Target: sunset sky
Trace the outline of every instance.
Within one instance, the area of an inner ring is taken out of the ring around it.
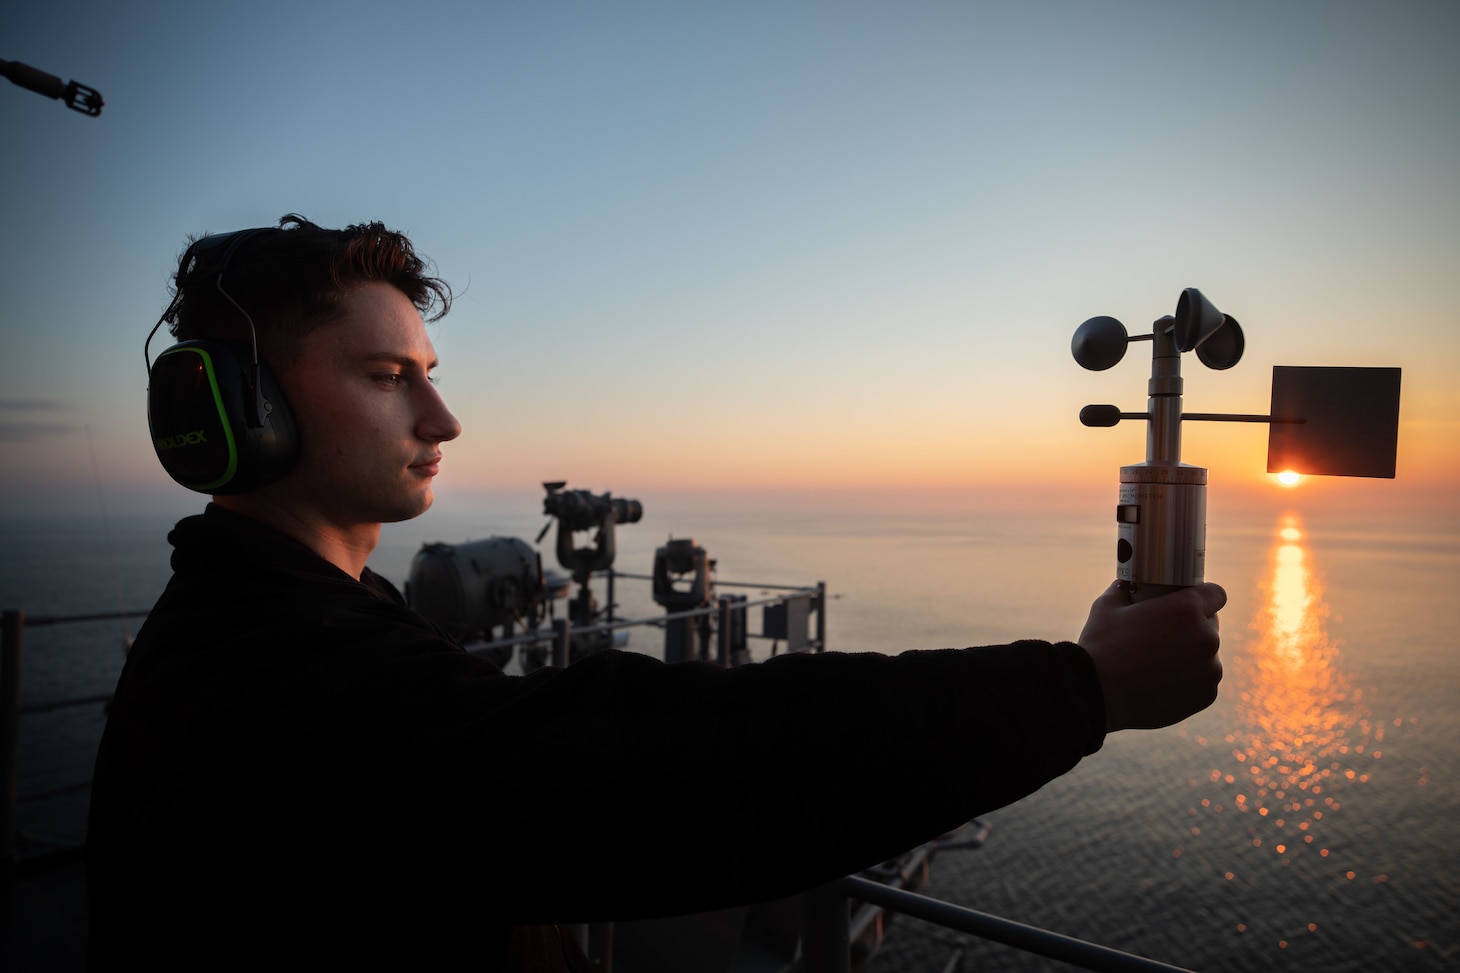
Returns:
[[[1144,410],[1150,345],[1139,344],[1111,371],[1086,373],[1070,358],[1070,335],[1085,318],[1108,313],[1142,334],[1193,285],[1244,326],[1247,355],[1227,373],[1184,361],[1188,411],[1266,413],[1272,365],[1378,365],[1404,368],[1397,480],[1299,485],[1316,496],[1455,506],[1460,484],[1460,116],[1460,6],[1455,3],[725,3],[48,3],[12,0],[0,7],[0,55],[97,88],[107,101],[97,120],[1,82],[4,388],[0,395],[0,497],[9,513],[95,506],[99,485],[114,508],[197,504],[160,471],[147,440],[143,347],[188,234],[270,224],[292,211],[329,226],[376,219],[408,233],[459,295],[453,313],[432,328],[444,394],[466,429],[444,462],[439,494],[456,503],[549,480],[643,495],[676,490],[919,491],[932,498],[1115,487],[1116,467],[1145,458],[1142,424],[1085,430],[1076,415],[1087,402]],[[1265,471],[1266,430],[1256,425],[1188,425],[1184,457],[1235,491],[1282,491]]]

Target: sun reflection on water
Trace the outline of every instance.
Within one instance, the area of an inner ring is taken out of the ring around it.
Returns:
[[[1270,557],[1271,573],[1262,584],[1260,605],[1250,626],[1254,634],[1226,660],[1227,681],[1223,692],[1236,694],[1236,718],[1224,741],[1231,746],[1230,759],[1211,771],[1210,783],[1219,785],[1217,796],[1199,801],[1206,812],[1236,811],[1251,816],[1244,840],[1253,848],[1272,851],[1285,863],[1301,853],[1313,853],[1327,859],[1329,852],[1319,835],[1341,805],[1339,794],[1347,785],[1369,781],[1366,765],[1378,757],[1384,729],[1372,721],[1360,691],[1340,666],[1338,646],[1327,634],[1328,609],[1322,579],[1313,566],[1300,523],[1291,514],[1281,522]]]
[[[1247,764],[1258,799],[1287,796],[1293,790],[1310,792],[1335,772],[1334,758],[1350,752],[1352,731],[1367,727],[1367,713],[1360,704],[1359,694],[1338,666],[1338,651],[1325,630],[1329,610],[1320,579],[1310,567],[1300,528],[1290,516],[1279,533],[1264,603],[1252,625],[1258,636],[1249,643],[1238,668],[1239,716],[1244,726],[1230,737],[1240,748],[1232,752],[1239,762]]]

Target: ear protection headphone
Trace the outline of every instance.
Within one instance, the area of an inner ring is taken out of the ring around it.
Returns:
[[[258,357],[256,328],[249,314],[224,290],[224,279],[230,260],[247,239],[275,228],[256,228],[205,237],[192,243],[179,263],[184,273],[203,273],[205,263],[221,250],[214,282],[217,291],[248,321],[251,344],[203,339],[185,340],[161,352],[155,361],[150,359],[150,341],[160,326],[174,314],[182,299],[182,281],[176,296],[148,336],[143,350],[149,373],[148,420],[154,448],[163,467],[176,482],[192,490],[211,495],[229,495],[243,492],[279,479],[291,469],[299,453],[297,427],[276,379]]]

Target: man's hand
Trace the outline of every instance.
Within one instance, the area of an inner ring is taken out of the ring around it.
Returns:
[[[1093,660],[1104,692],[1108,732],[1128,728],[1152,728],[1170,725],[1207,707],[1215,700],[1223,669],[1217,655],[1219,643],[1217,613],[1228,600],[1221,586],[1206,583],[1133,603],[1123,582],[1117,582],[1094,602],[1079,642]]]

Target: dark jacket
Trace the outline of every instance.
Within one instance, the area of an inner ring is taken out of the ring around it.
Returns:
[[[692,912],[781,897],[869,866],[1033,791],[1103,743],[1105,714],[1093,663],[1077,645],[1041,643],[907,653],[790,655],[731,670],[694,662],[670,666],[638,654],[603,651],[566,668],[513,678],[461,649],[369,570],[358,581],[282,534],[214,506],[172,532],[174,577],[138,636],[120,679],[97,760],[89,841],[92,965],[208,968],[296,962],[502,969],[514,925],[629,919]],[[516,948],[554,950],[550,930]],[[866,786],[870,769],[901,785]]]

